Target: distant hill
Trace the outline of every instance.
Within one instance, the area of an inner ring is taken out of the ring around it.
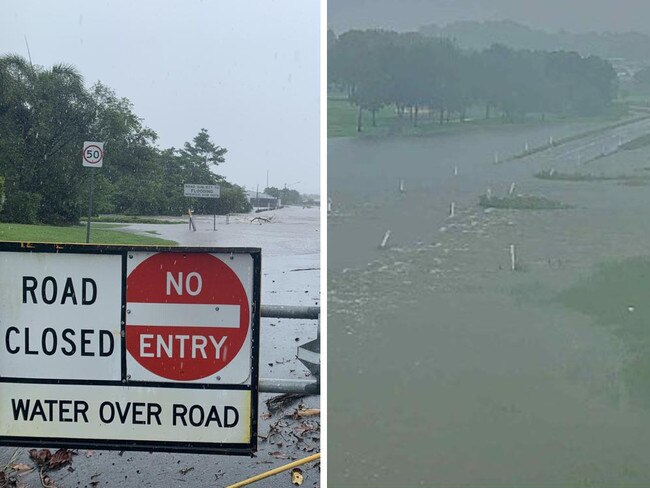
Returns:
[[[596,55],[605,59],[622,58],[636,63],[650,64],[650,36],[639,32],[616,33],[587,33],[577,34],[565,32],[552,33],[541,30],[533,29],[513,21],[504,20],[502,21],[467,21],[455,22],[442,27],[434,24],[421,27],[420,31],[423,35],[448,37],[456,40],[460,47],[472,49],[482,49],[496,43],[500,43],[515,48],[554,51],[558,50],[575,51],[583,55]]]

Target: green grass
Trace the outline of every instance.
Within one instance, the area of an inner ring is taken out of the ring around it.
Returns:
[[[639,149],[650,145],[650,134],[646,134],[631,140],[621,145],[621,149],[626,150],[630,150]]]
[[[97,222],[93,221],[91,222],[92,228],[102,229],[106,229],[123,228],[124,226],[123,224],[113,223],[109,223]],[[83,222],[79,224],[85,228],[86,224],[87,223]]]
[[[545,180],[566,181],[603,181],[617,179],[616,177],[601,175],[578,173],[564,173],[551,170],[543,170],[534,175],[536,178]]]
[[[186,222],[161,219],[153,217],[147,217],[124,215],[101,215],[103,216],[93,217],[92,222],[105,223],[131,223],[154,224],[177,224],[186,223]],[[86,219],[82,222],[85,226]]]
[[[7,241],[62,243],[85,243],[86,233],[86,226],[61,227],[41,225],[35,225],[4,223],[0,223],[0,240]],[[94,228],[91,224],[90,242],[96,244],[143,245],[176,245],[176,242],[153,237],[141,236],[136,234],[101,228]]]
[[[493,117],[488,120],[484,119],[484,111],[479,107],[475,107],[467,113],[467,121],[460,123],[457,116],[451,121],[440,125],[437,114],[432,119],[426,111],[421,111],[418,120],[418,125],[414,126],[407,113],[400,119],[396,114],[393,106],[387,106],[376,112],[376,127],[372,126],[371,114],[367,111],[363,111],[362,132],[357,132],[357,124],[358,108],[341,96],[330,96],[328,100],[328,137],[352,137],[362,135],[383,136],[395,134],[415,136],[450,130],[463,130],[467,128],[501,125],[507,123],[498,117]],[[542,122],[527,120],[527,124],[537,124]]]
[[[328,137],[349,137],[359,135],[357,131],[357,119],[358,109],[350,103],[345,98],[328,98]],[[379,134],[386,133],[392,124],[395,117],[393,108],[385,107],[377,112],[376,117],[377,127],[371,127],[371,114],[365,111],[363,115],[363,130],[362,134]]]
[[[608,328],[622,341],[628,357],[624,370],[624,378],[631,396],[646,408],[650,406],[650,299],[650,257],[638,257],[601,265],[589,276],[573,287],[562,292],[557,299],[566,306],[592,317],[595,323]]]
[[[417,126],[413,126],[408,114],[401,118],[396,115],[393,106],[387,106],[378,111],[376,115],[376,127],[372,126],[370,112],[363,111],[362,132],[357,132],[357,124],[358,108],[349,102],[342,94],[328,96],[328,137],[353,137],[361,135],[384,136],[397,134],[408,136],[425,136],[433,133],[472,129],[495,126],[532,126],[545,125],[556,122],[578,122],[582,121],[599,122],[617,121],[613,126],[608,126],[605,130],[627,124],[630,120],[622,121],[618,120],[627,114],[627,104],[621,103],[613,103],[609,111],[603,115],[592,117],[584,117],[557,115],[547,115],[543,121],[539,116],[532,115],[521,121],[514,123],[508,122],[498,116],[493,116],[489,119],[484,119],[484,108],[479,106],[472,107],[466,114],[467,120],[461,123],[457,115],[449,122],[440,125],[436,113],[432,119],[426,111],[420,112]],[[556,141],[553,145],[545,145],[533,148],[527,152],[515,156],[510,159],[519,159],[567,142],[600,132],[604,129],[596,129],[592,131]]]
[[[534,176],[539,179],[557,181],[570,181],[574,182],[581,181],[618,181],[623,182],[620,184],[626,184],[634,186],[635,184],[642,185],[646,184],[650,178],[650,175],[612,175],[581,173],[565,173],[552,170],[544,170],[535,174]]]
[[[500,197],[484,195],[479,196],[479,206],[487,208],[509,209],[528,210],[564,209],[571,208],[567,205],[541,196],[515,195]]]

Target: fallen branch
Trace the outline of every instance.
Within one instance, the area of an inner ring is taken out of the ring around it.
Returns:
[[[298,408],[294,413],[292,417],[297,420],[297,419],[315,416],[319,416],[320,414],[320,409],[318,408]]]
[[[308,395],[302,394],[298,394],[286,393],[284,394],[278,395],[267,400],[266,403],[269,412],[274,413],[286,407],[307,396]]]
[[[258,221],[263,222],[270,223],[273,217],[267,218],[261,217],[257,216],[259,217],[255,217],[250,221],[253,222]]]

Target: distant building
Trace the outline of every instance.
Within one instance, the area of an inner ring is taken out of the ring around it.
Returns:
[[[277,198],[262,192],[258,192],[254,190],[247,191],[247,196],[249,201],[254,208],[269,208],[273,209],[281,207],[281,200]]]

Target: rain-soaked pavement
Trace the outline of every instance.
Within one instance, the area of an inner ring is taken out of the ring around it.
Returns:
[[[58,488],[112,486],[139,487],[144,486],[167,487],[223,487],[292,461],[320,451],[320,416],[296,420],[290,417],[301,403],[310,408],[320,408],[320,396],[308,396],[269,416],[265,401],[277,395],[261,393],[259,402],[258,451],[254,458],[209,455],[79,449],[71,465],[48,473]],[[320,305],[320,240],[319,209],[287,208],[257,215],[272,217],[271,223],[250,223],[255,214],[230,217],[227,225],[225,217],[217,216],[217,232],[213,231],[213,216],[197,216],[197,232],[190,232],[187,224],[169,225],[140,224],[126,226],[127,230],[153,233],[186,246],[237,246],[262,248],[262,304],[295,305]],[[296,358],[296,347],[317,337],[317,322],[308,320],[261,319],[260,377],[309,379],[309,373]],[[32,465],[26,448],[1,447],[0,462]],[[285,473],[257,482],[254,486],[274,488],[292,486],[289,473]],[[320,486],[320,467],[317,462],[302,467],[305,478],[304,486]],[[33,487],[41,486],[38,474],[33,471],[17,476],[17,481]]]

